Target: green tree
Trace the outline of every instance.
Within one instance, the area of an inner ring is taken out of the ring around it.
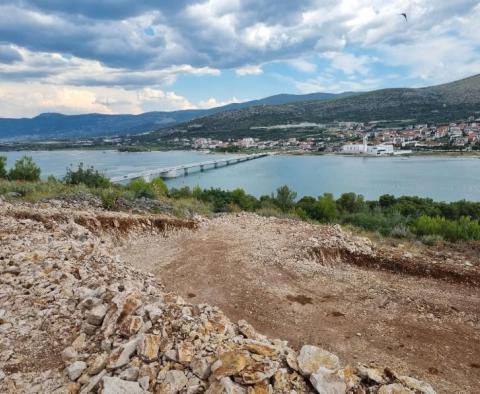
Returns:
[[[331,193],[324,193],[323,196],[319,197],[315,209],[315,219],[329,222],[334,220],[337,216],[337,207],[335,199]]]
[[[387,208],[392,206],[396,201],[395,197],[392,195],[388,194],[384,194],[379,197],[379,205],[383,208]]]
[[[39,180],[41,172],[40,168],[34,163],[32,158],[28,156],[24,156],[17,160],[13,168],[9,170],[8,177],[11,180],[17,180],[30,181],[34,182]]]
[[[354,213],[362,211],[365,207],[365,201],[363,195],[358,195],[355,193],[351,192],[349,193],[343,193],[337,201],[337,205],[341,210],[345,212]]]
[[[7,178],[7,173],[6,166],[7,158],[4,156],[0,156],[0,179],[3,179]]]
[[[297,193],[289,189],[288,185],[284,185],[276,189],[276,194],[274,198],[276,204],[283,212],[287,212],[289,210],[294,206],[296,197],[297,197]]]
[[[76,185],[83,184],[88,187],[99,188],[108,188],[111,184],[110,180],[93,167],[84,168],[84,164],[80,163],[77,169],[67,168],[67,172],[63,180],[67,184]]]

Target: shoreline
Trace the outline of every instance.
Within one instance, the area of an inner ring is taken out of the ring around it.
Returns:
[[[312,152],[265,150],[261,150],[255,149],[231,153],[227,152],[218,152],[214,150],[178,149],[152,149],[137,151],[123,151],[113,147],[79,147],[77,148],[65,147],[56,149],[38,149],[34,148],[18,149],[0,149],[0,157],[3,153],[18,152],[47,152],[70,151],[103,151],[123,153],[127,154],[132,153],[170,152],[198,152],[208,154],[230,154],[234,155],[243,154],[252,154],[265,153],[275,155],[298,156],[333,156],[346,157],[369,158],[395,158],[402,157],[406,158],[411,157],[430,157],[434,156],[443,157],[460,157],[471,158],[473,157],[480,158],[480,151],[419,151],[406,154],[388,155],[375,155],[353,154],[348,154],[336,152]]]

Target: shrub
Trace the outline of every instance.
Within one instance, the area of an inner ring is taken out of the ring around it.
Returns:
[[[156,196],[155,191],[152,185],[144,180],[143,178],[133,179],[127,186],[127,189],[134,193],[135,198],[145,198],[154,199]]]
[[[284,185],[276,189],[276,194],[274,197],[276,204],[283,212],[287,212],[289,210],[294,206],[296,197],[297,197],[297,193],[289,189],[288,185]]]
[[[189,187],[186,186],[179,189],[175,188],[170,189],[169,193],[170,197],[175,198],[173,199],[190,198],[192,197],[192,192]]]
[[[365,201],[363,196],[352,192],[350,193],[343,193],[336,203],[338,208],[343,211],[351,213],[361,212],[365,207]]]
[[[0,179],[6,179],[7,177],[7,173],[6,166],[7,158],[4,156],[0,156]]]
[[[152,189],[157,197],[166,197],[168,194],[168,188],[162,178],[158,177],[153,179],[150,183]]]
[[[41,172],[40,168],[34,163],[32,158],[28,156],[24,156],[17,160],[13,168],[9,172],[7,177],[11,180],[16,180],[29,181],[34,182],[39,180]]]
[[[425,235],[421,237],[420,241],[426,245],[432,246],[438,244],[438,243],[443,241],[443,238],[439,235]]]
[[[111,184],[110,180],[93,167],[84,168],[84,164],[81,162],[76,170],[72,170],[72,168],[67,168],[67,172],[64,178],[64,182],[67,184],[74,185],[84,184],[88,187],[97,188],[108,188]]]
[[[324,193],[324,195],[318,198],[318,200],[315,206],[315,215],[314,219],[328,222],[333,221],[337,216],[337,206],[332,194],[328,193]]]
[[[110,187],[111,188],[103,188],[99,190],[98,195],[101,199],[103,208],[110,210],[115,208],[117,204],[118,198],[122,195],[122,191],[118,189]]]
[[[461,217],[460,219],[452,221],[442,217],[430,217],[423,215],[415,220],[412,226],[413,231],[419,236],[421,237],[429,235],[437,235],[449,241],[454,242],[460,240],[480,240],[480,224],[477,220],[473,220],[468,217]]]

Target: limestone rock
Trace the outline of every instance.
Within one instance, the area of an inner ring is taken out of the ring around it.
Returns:
[[[103,394],[145,394],[146,392],[140,387],[139,383],[135,382],[126,381],[121,379],[117,377],[111,377],[105,376],[102,380],[103,384],[103,388],[101,392]]]
[[[301,349],[299,354],[297,358],[298,366],[300,371],[303,375],[308,376],[317,371],[321,367],[333,370],[339,369],[339,360],[337,356],[325,350],[315,346],[309,345],[304,345]]]
[[[89,366],[88,370],[88,374],[91,375],[95,375],[102,371],[106,366],[108,358],[108,356],[105,352],[101,354],[97,355]]]
[[[319,367],[316,372],[315,372],[310,375],[310,381],[314,388],[321,394],[345,394],[347,390],[347,387],[342,377],[336,372],[329,369],[323,367]]]
[[[361,378],[369,380],[374,382],[378,384],[384,384],[386,383],[386,379],[384,378],[382,373],[378,370],[374,368],[369,368],[365,366],[361,365],[360,365],[358,366],[357,367],[357,373]]]
[[[187,385],[188,379],[182,371],[174,370],[169,370],[166,374],[164,381],[160,385],[160,386],[156,392],[156,394],[176,394],[181,390]]]
[[[143,319],[139,316],[128,316],[122,323],[119,327],[119,333],[124,336],[129,337],[139,332],[143,324]]]
[[[194,354],[194,347],[192,343],[186,342],[181,342],[177,347],[178,361],[183,364],[187,364],[191,362]]]
[[[278,353],[278,349],[274,346],[257,341],[252,341],[252,340],[246,342],[243,347],[250,352],[261,355],[270,357],[273,356]]]
[[[436,394],[436,392],[432,387],[431,385],[427,383],[408,376],[401,376],[400,378],[399,376],[399,381],[405,386],[411,389],[416,393],[423,394]]]
[[[70,364],[67,368],[67,373],[70,379],[70,380],[74,381],[78,378],[80,377],[80,376],[87,367],[86,363],[82,361],[75,361],[74,363]]]
[[[87,311],[85,315],[86,318],[88,323],[95,326],[99,326],[101,325],[106,314],[108,309],[108,306],[104,304],[100,304],[91,309],[91,310]]]
[[[113,350],[109,356],[107,362],[107,369],[114,369],[122,367],[128,363],[132,354],[135,352],[138,342],[138,338],[136,338]]]
[[[209,376],[211,372],[210,364],[204,356],[200,358],[195,359],[190,363],[190,367],[192,371],[195,375],[201,379],[207,379]]]
[[[238,352],[234,351],[229,351],[231,352],[226,352],[220,355],[219,359],[213,364],[211,368],[214,376],[218,379],[220,379],[224,377],[236,375],[246,367],[248,363],[248,359],[242,354]]]
[[[385,385],[381,387],[378,391],[378,394],[413,394],[414,392],[408,389],[404,386],[403,385],[398,383],[394,383],[394,384]]]
[[[137,352],[140,357],[147,361],[155,361],[158,357],[159,348],[161,340],[160,335],[146,334],[141,336],[140,340],[138,341]]]

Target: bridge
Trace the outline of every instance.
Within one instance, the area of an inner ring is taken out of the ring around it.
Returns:
[[[148,182],[155,177],[160,177],[165,179],[174,178],[181,176],[186,176],[195,169],[198,169],[202,172],[206,170],[227,166],[268,156],[271,154],[266,153],[262,154],[254,154],[228,158],[211,160],[207,161],[167,167],[127,174],[122,176],[112,177],[111,180],[114,184],[141,178]]]

